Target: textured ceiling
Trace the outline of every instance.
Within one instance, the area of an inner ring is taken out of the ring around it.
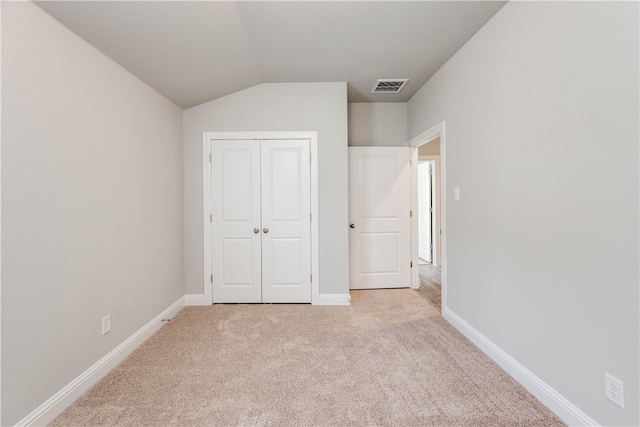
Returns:
[[[39,5],[58,20],[181,107],[188,108],[261,83],[278,82],[347,82],[349,102],[405,102],[469,39],[507,2],[501,1],[325,1],[255,1],[41,1]],[[370,91],[377,78],[410,78],[409,82],[400,94],[371,94]]]

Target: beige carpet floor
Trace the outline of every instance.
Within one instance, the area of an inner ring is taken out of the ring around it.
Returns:
[[[52,426],[238,426],[559,426],[564,424],[440,316],[436,309],[413,290],[352,291],[353,306],[326,307],[303,305],[220,305],[185,308],[109,374],[54,421]]]

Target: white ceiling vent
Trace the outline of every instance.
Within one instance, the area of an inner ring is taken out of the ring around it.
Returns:
[[[399,93],[410,79],[378,79],[372,89],[370,93]]]

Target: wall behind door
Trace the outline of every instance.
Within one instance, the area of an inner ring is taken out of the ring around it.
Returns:
[[[406,146],[407,140],[407,103],[348,103],[349,146]]]
[[[440,137],[438,137],[433,140],[418,147],[418,155],[440,155]]]
[[[256,86],[204,104],[185,110],[183,114],[183,128],[185,252],[185,290],[187,294],[199,294],[203,292],[202,152],[202,133],[206,131],[318,131],[319,169],[319,247],[321,294],[346,294],[349,288],[348,252],[347,145],[347,83],[270,83]]]

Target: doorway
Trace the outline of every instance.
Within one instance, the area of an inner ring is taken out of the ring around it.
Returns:
[[[444,203],[445,199],[444,181],[444,121],[442,123],[410,140],[409,144],[412,148],[412,161],[416,166],[413,171],[412,200],[412,209],[417,213],[412,220],[412,257],[414,263],[418,268],[413,269],[412,287],[442,312],[446,306],[446,275]]]
[[[418,257],[423,259],[438,267],[442,266],[442,213],[441,209],[442,197],[441,157],[439,153],[440,147],[440,137],[418,147],[418,156],[417,191],[414,196],[417,200],[418,222],[417,227]],[[421,167],[426,176],[422,178],[429,184],[421,183],[420,174]],[[425,215],[426,219],[423,223],[424,230],[420,230],[421,215]],[[420,154],[421,149],[423,153],[428,151],[436,152],[436,154]],[[425,250],[430,256],[424,255]],[[429,148],[428,144],[435,144]],[[423,199],[423,206],[419,203]],[[425,209],[429,212],[420,212]],[[420,240],[422,235],[424,242]]]

